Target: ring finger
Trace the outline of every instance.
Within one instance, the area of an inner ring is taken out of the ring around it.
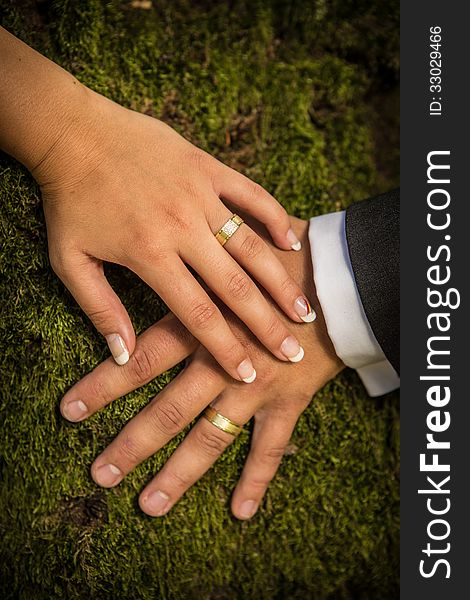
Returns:
[[[221,430],[205,418],[201,417],[159,472],[140,494],[139,504],[143,512],[152,516],[164,516],[179,499],[196,481],[200,479],[236,437]],[[238,425],[243,425],[252,417],[257,407],[250,403],[241,401],[239,393],[235,392],[229,396],[224,393],[213,405],[217,412]]]

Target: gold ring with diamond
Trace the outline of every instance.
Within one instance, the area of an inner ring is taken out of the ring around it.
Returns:
[[[204,410],[203,416],[212,424],[221,430],[236,437],[243,429],[243,426],[238,425],[226,417],[217,412],[213,407],[209,406]]]
[[[238,229],[244,222],[242,218],[235,214],[232,215],[232,216],[215,235],[218,242],[223,246],[234,234]]]

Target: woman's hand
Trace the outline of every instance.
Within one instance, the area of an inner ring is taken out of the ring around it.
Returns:
[[[214,235],[233,214],[219,198],[229,201],[264,222],[279,245],[290,249],[289,240],[298,239],[290,233],[290,222],[283,208],[263,189],[192,145],[160,121],[123,108],[90,92],[94,126],[80,132],[78,145],[68,135],[35,171],[41,186],[48,231],[50,258],[54,269],[109,343],[112,353],[119,364],[125,363],[134,349],[135,340],[132,326],[126,311],[103,275],[103,262],[108,261],[129,267],[158,293],[176,316],[208,350],[232,377],[249,382],[254,379],[254,369],[249,354],[230,329],[220,311],[185,265],[192,267],[208,286],[250,329],[279,360],[299,360],[302,352],[298,341],[290,332],[287,324],[280,320],[247,273],[251,274],[271,295],[288,316],[297,322],[313,317],[303,292],[258,235],[244,223],[223,248]],[[75,145],[75,152],[68,151],[71,143]]]
[[[232,512],[240,519],[250,518],[256,511],[269,483],[274,476],[299,416],[309,403],[313,394],[342,369],[343,365],[336,355],[327,334],[320,308],[316,302],[319,317],[313,327],[294,326],[306,353],[304,361],[297,365],[280,362],[267,352],[234,316],[228,318],[241,343],[260,365],[260,376],[249,389],[227,377],[208,354],[171,314],[139,336],[133,358],[120,369],[109,359],[75,385],[62,400],[61,411],[66,418],[73,421],[83,420],[120,396],[140,386],[190,355],[189,364],[141,413],[129,422],[117,437],[95,461],[92,467],[92,476],[98,484],[107,487],[115,486],[137,465],[162,447],[204,410],[209,403],[220,413],[238,424],[245,424],[254,415],[255,421],[251,450],[232,499]],[[140,505],[143,511],[152,516],[161,516],[167,513],[188,488],[205,473],[234,438],[201,417],[162,469],[140,494]],[[305,253],[285,254],[275,250],[289,273],[315,297],[305,222],[295,220],[295,227],[307,249]]]
[[[282,360],[300,360],[302,351],[297,340],[275,313],[247,273],[251,274],[268,292],[291,319],[297,322],[313,320],[314,316],[301,288],[295,283],[265,243],[244,223],[223,248],[213,235],[233,216],[220,198],[263,222],[280,249],[300,248],[285,211],[264,189],[192,145],[160,121],[124,108],[84,87],[73,77],[0,28],[0,53],[2,60],[0,79],[0,111],[3,117],[0,129],[0,146],[23,162],[38,180],[43,196],[52,266],[98,329],[106,338],[116,362],[124,364],[135,349],[135,336],[128,314],[104,276],[103,261],[114,262],[132,269],[159,294],[172,311],[233,378],[253,382],[256,373],[248,353],[230,329],[220,311],[188,268],[192,268],[215,294],[238,316],[276,357]]]

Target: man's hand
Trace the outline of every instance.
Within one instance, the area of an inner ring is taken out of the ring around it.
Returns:
[[[307,327],[296,325],[294,331],[305,351],[305,359],[297,364],[281,362],[272,356],[234,315],[223,309],[236,336],[258,365],[258,378],[249,388],[231,379],[173,315],[168,315],[140,336],[134,353],[126,365],[119,367],[109,358],[73,387],[62,400],[61,411],[65,418],[74,421],[83,420],[117,398],[137,388],[189,356],[190,360],[184,370],[128,424],[92,465],[92,477],[100,486],[109,487],[117,485],[134,467],[161,448],[205,409],[211,403],[218,412],[239,424],[244,424],[254,416],[255,422],[250,453],[232,499],[232,511],[239,519],[249,519],[254,515],[270,481],[274,477],[299,416],[308,405],[313,395],[345,366],[336,355],[327,333],[320,306],[315,299],[314,306],[318,316],[316,321]],[[143,511],[152,516],[165,515],[191,485],[203,475],[233,440],[233,436],[218,429],[205,418],[201,417],[162,469],[140,494],[140,505]],[[303,253],[285,253],[271,247],[292,278],[306,290],[311,298],[316,298],[307,233],[308,223],[292,218],[293,229],[302,241]]]

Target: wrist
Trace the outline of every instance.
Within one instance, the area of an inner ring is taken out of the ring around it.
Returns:
[[[36,176],[40,178],[55,149],[68,134],[75,129],[82,118],[83,105],[88,103],[89,91],[72,75],[28,46],[0,26],[0,54],[2,58],[2,67],[0,71],[0,111],[2,116],[0,130],[0,147],[26,166]]]
[[[109,111],[109,105],[117,107],[114,103],[94,92],[76,80],[71,89],[67,89],[67,94],[62,96],[61,101],[57,104],[49,122],[46,126],[48,133],[48,142],[38,160],[38,153],[34,164],[26,164],[43,191],[49,196],[57,190],[72,186],[85,178],[102,160],[105,152],[104,148],[112,145],[112,141],[107,140],[106,132],[113,129],[104,127]]]

